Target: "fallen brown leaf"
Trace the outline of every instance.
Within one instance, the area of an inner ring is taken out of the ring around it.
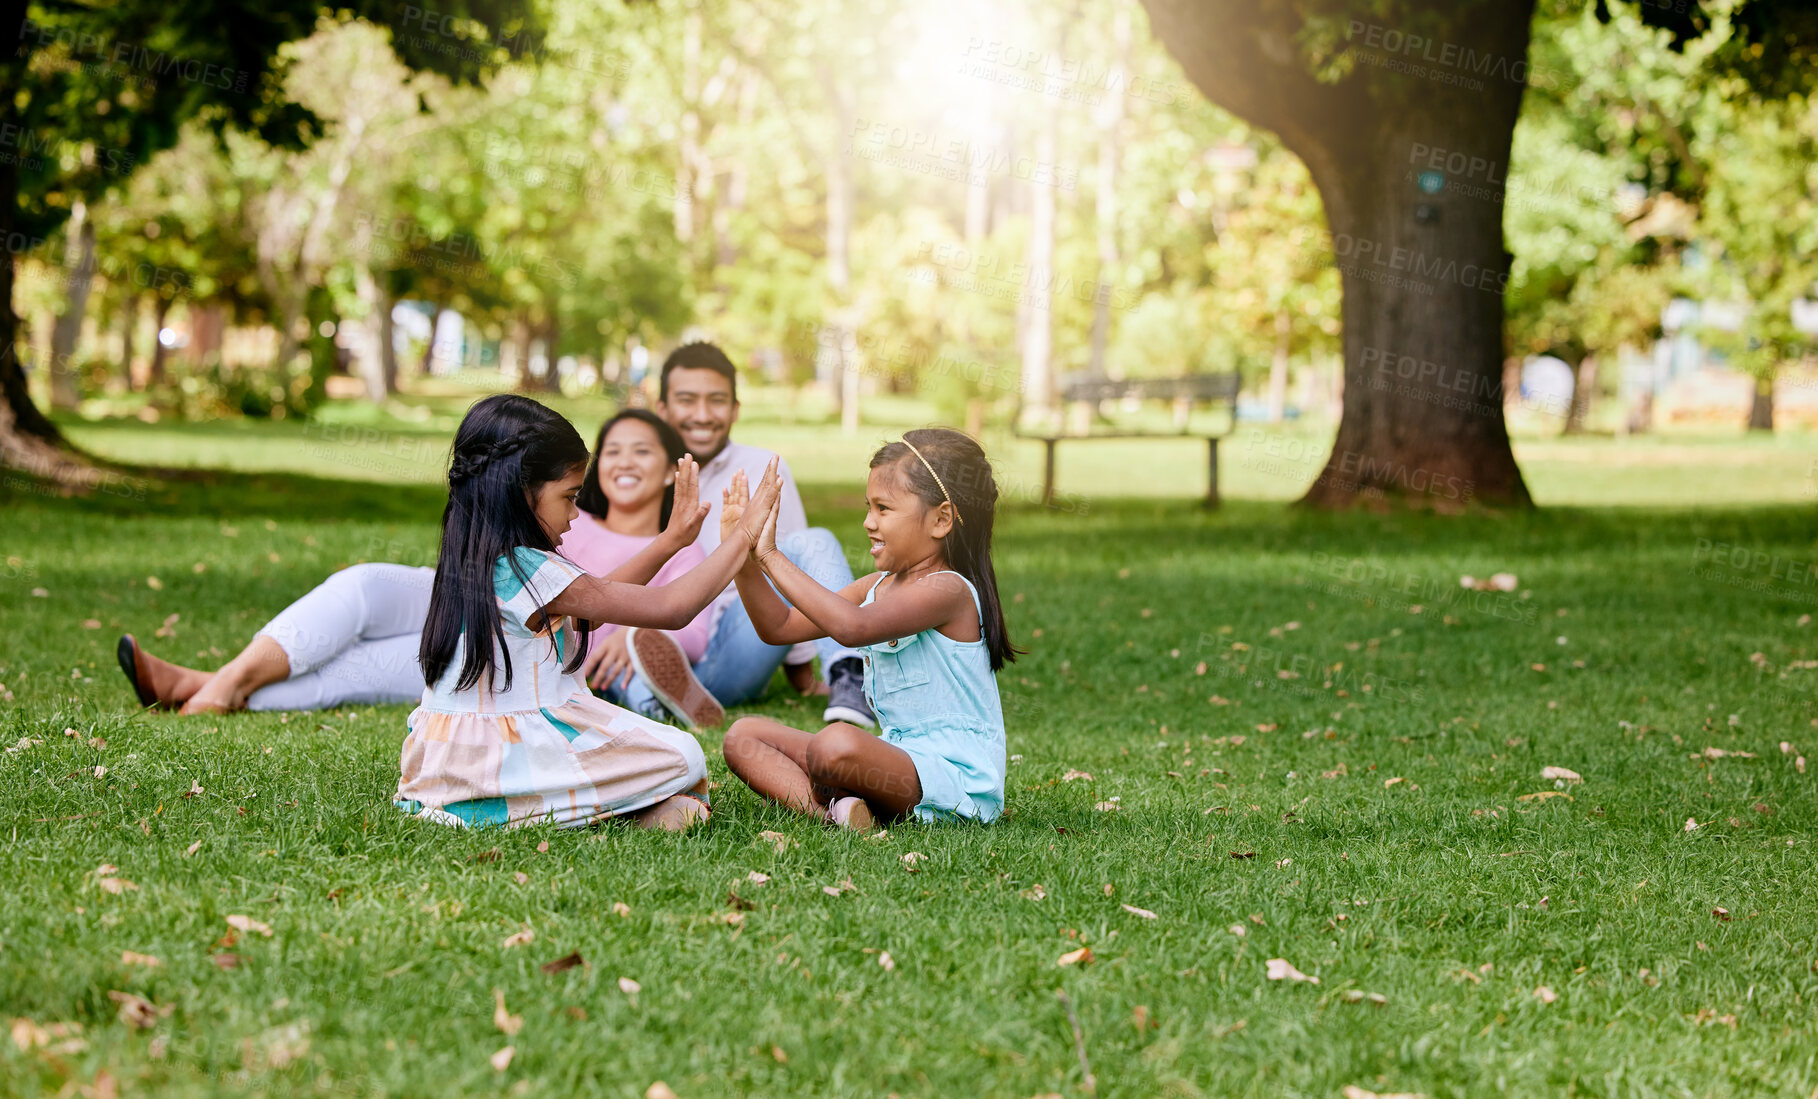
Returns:
[[[1077,964],[1089,964],[1095,959],[1089,945],[1067,953],[1058,958],[1056,964],[1062,967]]]
[[[761,839],[770,843],[779,854],[785,852],[790,846],[794,845],[794,840],[782,833],[770,830],[766,830],[759,833]]]
[[[153,968],[162,966],[162,961],[157,957],[130,951],[123,951],[121,957],[122,964],[133,965],[139,965]]]
[[[622,992],[629,996],[635,996],[641,989],[641,985],[636,980],[626,977],[620,977],[617,981],[618,986]]]
[[[527,944],[534,941],[535,933],[533,928],[526,926],[522,929],[504,938],[501,943],[502,949],[508,949]]]
[[[1266,966],[1266,976],[1268,980],[1277,981],[1305,982],[1319,984],[1319,978],[1302,973],[1295,967],[1284,959],[1279,958],[1267,959]]]
[[[1543,985],[1536,988],[1533,995],[1544,1003],[1551,1004],[1557,1000],[1557,994],[1548,987]]]
[[[552,975],[585,965],[584,960],[578,951],[577,951],[543,964],[540,968],[543,973]]]
[[[496,1072],[504,1072],[508,1069],[515,1054],[515,1046],[507,1045],[490,1056],[489,1061]]]
[[[521,1028],[523,1023],[522,1017],[508,1012],[502,990],[495,988],[495,1012],[493,1018],[494,1026],[508,1036],[515,1036]]]
[[[879,954],[878,961],[880,966],[887,971],[894,971],[896,964],[889,951],[884,951]]]
[[[117,990],[109,990],[108,997],[119,1005],[119,1020],[133,1029],[148,1029],[156,1024],[159,1018],[169,1015],[175,1008],[171,1005],[159,1006],[136,994]]]

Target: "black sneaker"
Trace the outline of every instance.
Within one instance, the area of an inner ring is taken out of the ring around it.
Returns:
[[[864,670],[862,661],[854,656],[835,661],[829,672],[830,699],[822,718],[827,722],[845,722],[867,728],[875,727],[877,722],[864,694]]]

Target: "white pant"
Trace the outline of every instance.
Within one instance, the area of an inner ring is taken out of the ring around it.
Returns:
[[[260,633],[277,643],[289,658],[290,678],[256,690],[247,701],[250,711],[329,709],[340,705],[419,702],[425,685],[418,657],[421,632],[427,617],[435,569],[383,563],[356,564],[338,572],[279,613]]]

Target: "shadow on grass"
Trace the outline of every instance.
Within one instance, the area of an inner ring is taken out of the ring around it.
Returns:
[[[338,520],[438,522],[447,492],[439,485],[403,485],[322,478],[282,473],[254,473],[193,469],[162,469],[126,466],[112,468],[96,491],[76,495],[50,482],[13,471],[0,478],[0,507],[15,515],[34,512],[52,516],[132,518],[188,518],[269,517],[329,522]]]
[[[1128,556],[1161,562],[1177,554],[1424,556],[1494,559],[1498,555],[1560,557],[1590,552],[1622,569],[1621,552],[1654,558],[1682,554],[1687,564],[1727,546],[1776,559],[1779,579],[1795,587],[1818,587],[1811,507],[1795,505],[1714,509],[1556,508],[1443,517],[1426,512],[1317,512],[1272,502],[1228,501],[1220,510],[1206,511],[1195,500],[1097,499],[1085,510],[1065,511],[1017,502],[1000,505],[996,526],[999,553],[1029,553],[1056,568],[1093,568]],[[199,518],[262,517],[332,521],[437,523],[447,495],[438,484],[393,484],[282,473],[119,466],[97,491],[79,495],[17,471],[0,476],[0,508],[52,516]],[[805,485],[802,495],[812,523],[828,527],[845,543],[862,543],[863,489],[855,485]]]

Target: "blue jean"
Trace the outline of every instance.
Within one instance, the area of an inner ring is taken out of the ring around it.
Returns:
[[[719,619],[702,660],[692,668],[699,681],[724,705],[734,705],[760,698],[792,646],[767,644],[760,639],[741,601],[728,606]],[[809,577],[835,592],[851,584],[854,576],[837,539],[825,528],[811,528],[780,537],[777,548]],[[824,678],[835,662],[847,658],[860,658],[860,654],[825,637],[815,642]]]

